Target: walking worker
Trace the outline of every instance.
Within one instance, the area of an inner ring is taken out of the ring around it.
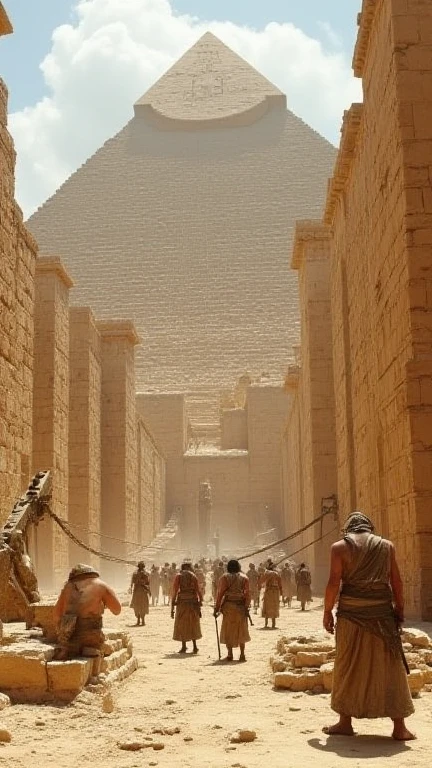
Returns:
[[[145,565],[143,561],[139,561],[137,568],[132,575],[130,589],[132,592],[132,597],[130,605],[134,610],[137,621],[136,626],[145,625],[145,617],[149,612],[150,578],[148,573],[145,569]]]
[[[282,594],[282,583],[280,575],[277,572],[273,563],[269,559],[266,569],[261,578],[261,584],[264,588],[263,602],[262,607],[262,615],[265,619],[265,628],[268,628],[268,620],[271,619],[272,623],[272,629],[276,629],[276,620],[279,616],[279,610],[280,598]]]
[[[404,620],[403,588],[393,544],[387,540],[375,535],[372,521],[359,511],[348,517],[343,530],[344,537],[332,546],[330,574],[325,596],[323,623],[325,629],[333,635],[335,628],[333,609],[339,594],[336,631],[336,655],[334,667],[331,708],[339,714],[339,722],[322,730],[329,735],[353,736],[352,718],[376,718],[387,717],[393,720],[393,739],[404,741],[416,738],[405,726],[405,718],[413,713],[414,709],[407,679],[407,668],[400,636],[400,627]]]
[[[194,573],[191,562],[185,560],[181,567],[181,571],[175,576],[172,590],[171,601],[171,618],[175,618],[173,639],[182,643],[179,653],[186,653],[187,649],[186,643],[191,640],[193,644],[193,653],[198,653],[197,640],[202,637],[200,623],[202,602],[203,600],[197,577]]]
[[[309,567],[303,562],[302,562],[296,572],[295,577],[297,588],[297,599],[301,604],[301,610],[305,612],[306,604],[312,601],[311,580],[311,575]]]
[[[227,646],[227,661],[233,661],[233,648],[240,648],[239,661],[245,662],[245,643],[251,640],[248,629],[248,616],[251,599],[250,595],[249,580],[245,574],[241,573],[241,567],[239,562],[233,559],[228,562],[226,574],[222,575],[219,581],[214,613],[216,619],[220,611],[223,616],[220,641]]]

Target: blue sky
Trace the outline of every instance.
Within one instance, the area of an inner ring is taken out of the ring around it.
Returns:
[[[4,0],[15,30],[13,36],[3,38],[1,45],[0,74],[8,85],[10,93],[9,111],[19,110],[34,103],[47,91],[39,65],[51,46],[51,34],[57,26],[74,21],[75,17],[71,0]],[[328,36],[321,23],[327,22],[338,36],[347,55],[351,55],[356,33],[356,17],[360,7],[360,0],[174,0],[172,6],[177,13],[194,15],[203,20],[231,21],[236,24],[260,28],[271,22],[292,22],[313,38],[318,38],[328,45]]]
[[[14,26],[15,33],[0,40],[0,73],[9,88],[9,127],[17,149],[16,196],[27,217],[62,184],[64,180],[108,139],[120,130],[132,116],[134,103],[205,31],[211,31],[252,65],[286,94],[288,108],[334,144],[338,145],[343,111],[354,101],[361,101],[361,85],[354,79],[351,68],[352,52],[356,34],[356,19],[362,0],[3,0]]]

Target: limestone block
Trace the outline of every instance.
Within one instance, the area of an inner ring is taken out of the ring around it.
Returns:
[[[47,663],[48,690],[54,694],[61,697],[63,693],[72,692],[76,695],[82,690],[88,681],[92,673],[93,659],[75,659],[68,661],[56,661]]]
[[[327,652],[299,652],[295,657],[295,667],[319,667],[327,662]]]
[[[419,654],[413,652],[409,652],[405,654],[405,656],[406,660],[410,669],[414,669],[418,667],[418,665],[424,663],[423,660]]]
[[[294,691],[304,691],[313,689],[315,686],[323,684],[323,674],[318,670],[312,671],[287,671],[274,674],[274,684],[275,688],[282,688]]]
[[[334,649],[334,643],[322,641],[323,642],[311,642],[305,643],[293,642],[288,645],[288,651],[293,654],[302,653],[329,652]]]
[[[415,695],[419,693],[425,683],[424,675],[422,671],[414,669],[410,671],[410,673],[407,678],[410,690],[412,695]]]
[[[331,692],[333,684],[333,676],[334,664],[331,662],[324,664],[320,667],[320,671],[322,675],[322,683],[326,692]]]
[[[424,632],[420,630],[412,628],[404,629],[402,636],[403,642],[407,642],[411,643],[414,647],[427,648],[431,645],[431,641],[428,635]]]
[[[31,626],[42,628],[45,639],[49,642],[56,642],[57,638],[57,634],[55,626],[55,622],[53,613],[54,607],[54,602],[44,602],[32,604],[30,608],[31,616]]]
[[[283,672],[287,669],[288,665],[287,662],[279,658],[272,658],[271,661],[271,665],[273,672]]]
[[[108,673],[125,665],[130,657],[129,654],[128,649],[123,648],[120,650],[115,652],[102,661],[102,665],[101,670],[104,674],[106,672]]]
[[[0,651],[0,689],[4,691],[12,691],[16,689],[37,689],[45,692],[47,686],[47,682],[44,658],[26,656],[22,653],[11,652],[9,648],[5,651]]]

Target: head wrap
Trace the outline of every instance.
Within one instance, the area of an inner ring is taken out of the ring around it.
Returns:
[[[91,566],[84,564],[77,564],[70,572],[68,578],[69,581],[73,581],[82,578],[90,576],[99,577],[99,573]]]
[[[145,564],[144,561],[139,561],[137,565],[137,566],[139,570],[143,570],[145,568]]]
[[[356,511],[347,517],[343,529],[342,529],[344,534],[351,533],[359,533],[366,532],[373,533],[375,529],[372,521],[365,515],[358,511]]]
[[[241,569],[241,567],[239,561],[234,559],[232,559],[228,561],[227,568],[228,573],[239,573]]]
[[[188,570],[192,571],[193,570],[192,563],[190,560],[186,560],[182,563],[181,568],[181,570]]]

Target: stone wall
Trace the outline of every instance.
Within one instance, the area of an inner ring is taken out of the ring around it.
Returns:
[[[432,618],[432,576],[430,503],[432,499],[432,461],[430,431],[432,424],[431,284],[432,209],[430,183],[432,156],[432,5],[420,0],[364,0],[354,60],[355,74],[363,78],[364,105],[353,105],[344,117],[341,146],[328,196],[325,220],[333,230],[331,274],[339,501],[342,517],[357,505],[373,517],[380,531],[395,541],[405,584],[409,612]]]
[[[247,404],[249,470],[250,474],[249,485],[249,498],[255,505],[259,505],[257,518],[255,522],[255,530],[261,531],[274,527],[281,530],[283,520],[281,482],[281,440],[289,408],[289,400],[283,386],[252,385],[247,388]]]
[[[101,337],[102,395],[101,438],[102,443],[101,466],[101,502],[102,506],[101,529],[104,551],[127,559],[128,549],[125,541],[138,542],[137,516],[138,493],[137,432],[135,392],[134,349],[139,340],[132,323],[127,321],[103,321],[96,324]],[[122,564],[111,564],[104,560],[103,571],[118,586],[123,586],[126,578],[126,567]]]
[[[288,426],[284,436],[284,460],[286,464],[283,480],[287,487],[284,493],[285,510],[284,515],[288,522],[287,528],[290,533],[300,529],[321,514],[324,499],[336,494],[337,490],[332,337],[330,297],[330,228],[318,222],[305,221],[297,223],[292,263],[292,267],[299,272],[301,315],[301,356],[299,368],[288,372],[286,386],[293,396]],[[330,543],[337,538],[336,521],[330,516],[294,540],[289,549],[293,551],[310,543],[322,535],[323,539],[300,553],[297,558],[306,560],[313,570],[314,588],[320,590],[324,587],[328,573]]]
[[[138,413],[149,429],[166,461],[166,511],[167,517],[182,513],[186,490],[184,474],[183,457],[187,447],[187,422],[184,395],[179,393],[163,393],[159,394],[145,393],[139,393],[136,400]]]
[[[163,525],[165,518],[165,461],[145,423],[142,418],[138,416],[137,421],[137,462],[138,466],[137,523],[137,541],[141,544],[146,545],[152,540]]]
[[[35,344],[33,388],[33,440],[32,473],[49,468],[53,474],[52,509],[60,518],[68,518],[68,438],[69,416],[69,292],[72,282],[59,259],[48,257],[38,258],[36,265]],[[51,518],[46,518],[38,525],[36,538],[37,542],[36,563],[40,585],[44,588],[58,587],[64,579],[68,565],[68,541],[59,527],[51,522]]]
[[[34,274],[37,245],[23,224],[21,212],[14,198],[14,181],[15,153],[12,141],[7,129],[7,88],[0,78],[0,245],[1,261],[0,284],[0,514],[0,526],[10,513],[16,499],[27,485],[31,468],[32,415],[33,322],[34,302]],[[0,13],[0,35],[12,31],[3,8]]]
[[[100,337],[92,311],[88,307],[78,308],[70,308],[70,357],[69,362],[70,374],[69,421],[69,520],[74,532],[84,542],[99,551],[101,543],[100,535],[101,515],[101,344]],[[77,563],[84,559],[95,567],[99,567],[99,558],[90,554],[84,556],[83,550],[71,541],[69,547],[70,563]]]

